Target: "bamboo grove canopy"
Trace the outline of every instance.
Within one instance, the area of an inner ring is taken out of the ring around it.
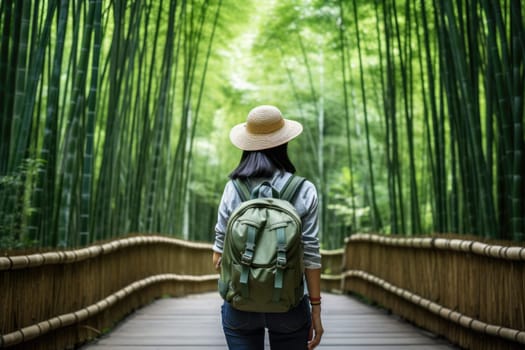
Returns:
[[[290,144],[290,154],[300,174],[311,179],[318,187],[322,245],[326,248],[339,247],[345,237],[357,231],[407,235],[452,233],[521,241],[525,240],[524,69],[525,49],[524,8],[519,0],[424,1],[306,0],[241,1],[223,0],[169,1],[147,0],[124,1],[4,0],[0,1],[0,248],[72,247],[137,232],[158,233],[194,240],[212,241],[218,203],[227,177],[241,156],[228,142],[228,132],[256,104],[275,104],[286,116],[304,124],[305,133]]]

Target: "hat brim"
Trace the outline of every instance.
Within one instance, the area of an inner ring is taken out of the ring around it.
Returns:
[[[242,123],[234,126],[230,132],[230,139],[233,145],[242,150],[249,151],[254,151],[272,148],[287,143],[299,135],[303,130],[302,125],[298,122],[292,120],[284,119],[285,125],[275,132],[264,134],[256,134],[248,132],[246,127],[246,123]]]

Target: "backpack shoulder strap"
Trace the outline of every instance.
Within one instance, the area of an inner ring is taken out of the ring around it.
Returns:
[[[292,202],[298,190],[302,185],[305,180],[305,178],[298,176],[292,175],[287,181],[283,187],[280,192],[280,198],[289,201],[287,202]]]
[[[240,197],[242,202],[246,201],[250,198],[251,194],[250,190],[245,182],[238,178],[237,179],[233,179],[232,182],[236,190]]]

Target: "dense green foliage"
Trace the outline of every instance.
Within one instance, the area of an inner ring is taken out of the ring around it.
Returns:
[[[290,144],[291,157],[301,175],[312,179],[320,193],[322,239],[324,248],[338,247],[350,233],[368,231],[396,234],[458,233],[524,241],[525,226],[524,141],[525,10],[519,0],[354,1],[330,0],[237,1],[221,0],[169,1],[146,0],[118,1],[2,0],[0,10],[0,247],[53,246],[75,246],[135,232],[157,232],[206,242],[212,239],[217,206],[228,174],[238,162],[241,153],[227,141],[230,127],[245,120],[247,112],[257,104],[275,104],[290,118],[303,122],[306,132]]]

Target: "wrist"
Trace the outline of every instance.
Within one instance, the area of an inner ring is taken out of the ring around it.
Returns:
[[[310,305],[313,307],[317,307],[318,305],[320,308],[321,302],[321,296],[309,296]]]

